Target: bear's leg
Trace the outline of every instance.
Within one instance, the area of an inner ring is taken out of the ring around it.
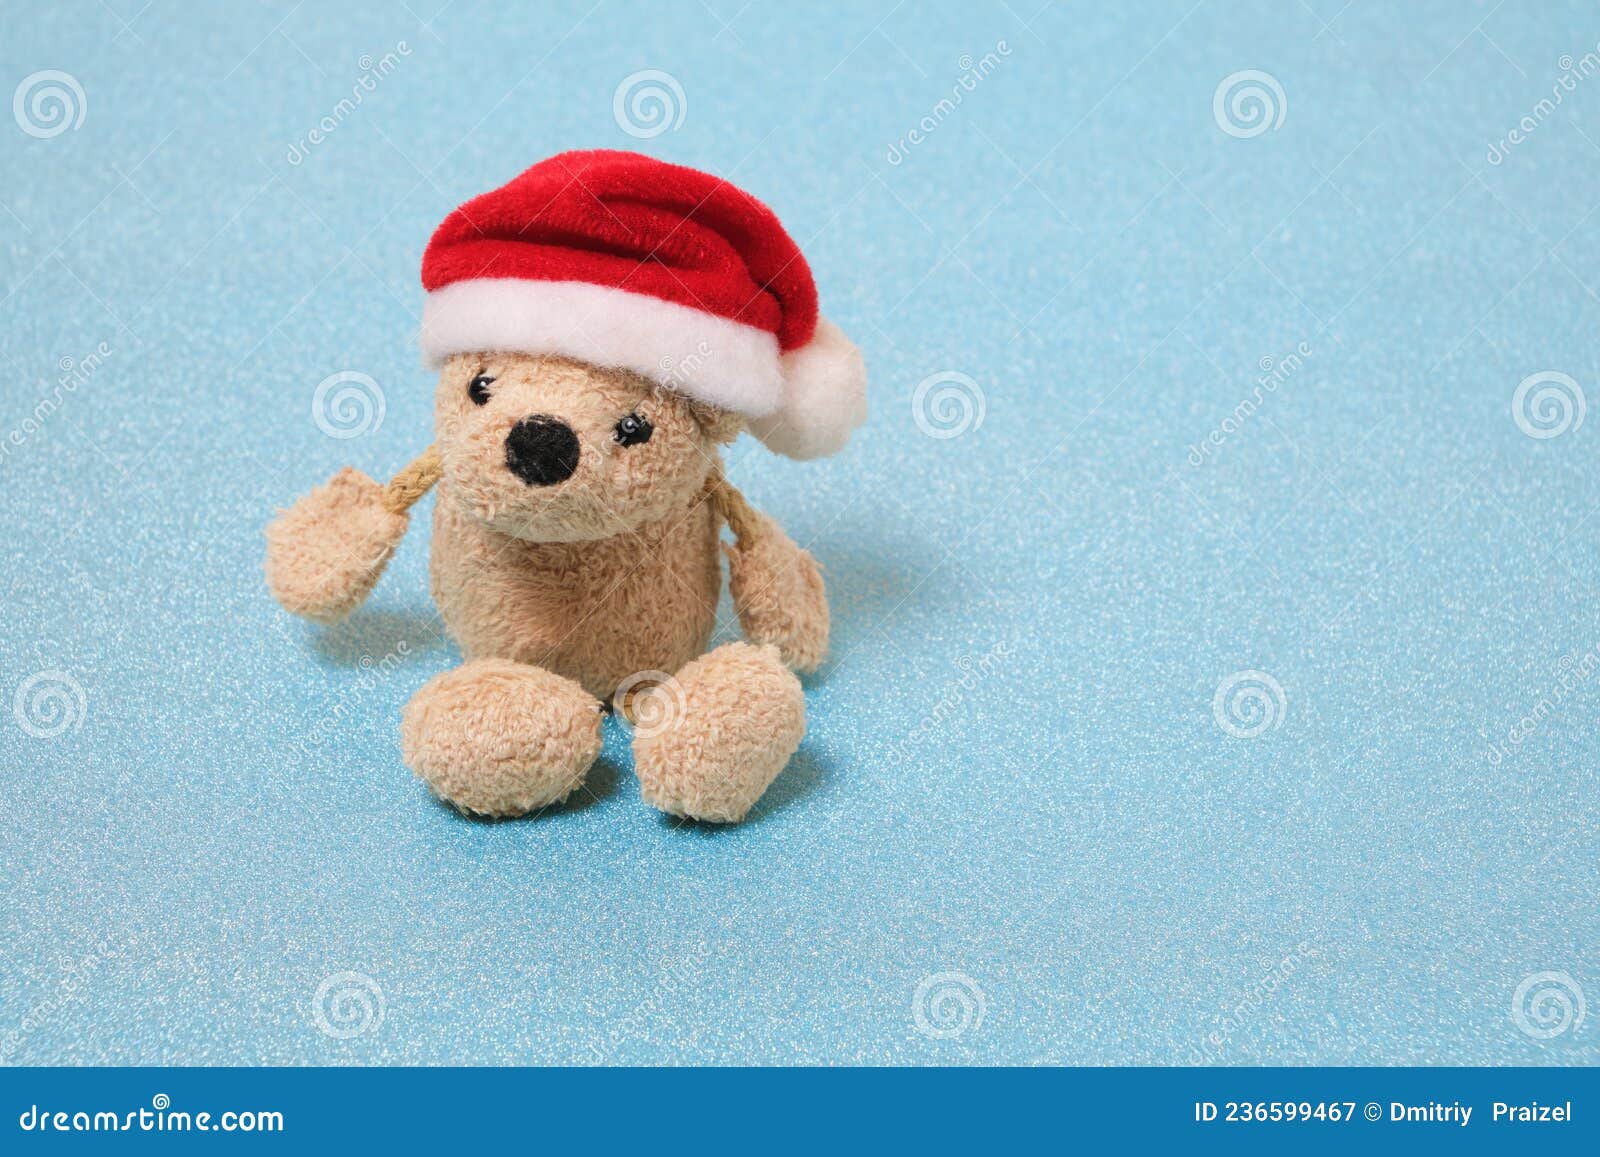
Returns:
[[[401,731],[403,758],[440,798],[466,812],[491,817],[517,816],[562,800],[580,785],[599,752],[602,705],[575,682],[537,667],[501,659],[477,659],[432,678],[414,695],[404,712]]]
[[[685,665],[674,677],[640,692],[622,707],[635,726],[633,748],[644,801],[667,813],[705,821],[729,823],[741,820],[796,751],[805,731],[805,703],[799,679],[784,666],[775,647],[736,642],[723,645]]]

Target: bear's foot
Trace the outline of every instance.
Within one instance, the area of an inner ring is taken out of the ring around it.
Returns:
[[[600,751],[601,704],[576,683],[534,666],[498,659],[479,659],[434,677],[413,696],[403,715],[401,734],[404,761],[439,797],[464,812],[491,817],[519,816],[562,800],[580,785]]]
[[[741,821],[793,755],[805,733],[805,703],[799,680],[782,663],[777,648],[736,642],[724,645],[686,664],[675,676],[633,695],[622,708],[635,724],[633,750],[644,801],[665,812],[702,821],[729,823]]]

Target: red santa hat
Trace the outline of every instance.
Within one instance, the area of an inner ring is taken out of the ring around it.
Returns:
[[[634,371],[688,397],[745,415],[754,433],[772,449],[798,459],[835,453],[865,417],[865,368],[860,352],[835,326],[819,317],[816,288],[808,264],[772,211],[747,193],[712,175],[621,150],[565,152],[534,165],[509,183],[462,205],[435,231],[422,260],[422,280],[426,293],[421,335],[424,356],[435,366],[455,353],[499,350],[557,354]]]

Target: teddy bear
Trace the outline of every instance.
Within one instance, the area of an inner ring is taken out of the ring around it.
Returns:
[[[268,590],[286,611],[326,624],[347,615],[368,596],[407,528],[411,506],[433,488],[430,592],[465,661],[426,682],[403,709],[402,758],[441,800],[470,815],[511,818],[558,803],[579,787],[600,752],[602,716],[613,711],[631,724],[634,765],[644,801],[670,815],[719,824],[741,821],[794,754],[805,732],[805,698],[796,674],[815,671],[828,651],[829,613],[820,567],[772,518],[754,509],[725,478],[721,451],[746,430],[782,455],[805,460],[837,452],[865,417],[866,372],[860,350],[818,312],[817,290],[802,252],[764,203],[718,177],[637,154],[602,150],[557,154],[454,210],[436,230],[422,257],[421,351],[437,377],[434,445],[385,485],[349,467],[281,512],[266,530]],[[709,649],[726,557],[730,593],[745,640]]]

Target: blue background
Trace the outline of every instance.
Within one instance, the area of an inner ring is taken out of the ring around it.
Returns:
[[[1533,111],[1600,36],[1586,5],[1353,3],[851,6],[573,3],[509,14],[496,4],[197,6],[113,0],[14,11],[0,53],[5,93],[44,68],[70,72],[84,92],[84,123],[45,140],[0,115],[0,591],[0,1058],[21,1062],[1595,1062],[1600,1008],[1539,1041],[1511,1013],[1518,984],[1545,970],[1600,1001],[1594,649],[1600,644],[1599,418],[1535,439],[1513,417],[1517,383],[1546,370],[1600,383],[1600,75],[1584,77],[1549,116]],[[448,209],[556,150],[627,146],[724,174],[773,205],[808,252],[828,311],[867,351],[873,418],[839,459],[789,464],[742,438],[729,473],[828,568],[835,656],[810,685],[807,743],[747,824],[726,830],[674,825],[640,803],[620,726],[580,800],[531,822],[475,824],[435,803],[398,760],[397,717],[417,686],[458,660],[426,598],[427,527],[414,530],[367,608],[331,631],[289,620],[263,591],[261,529],[273,511],[347,463],[386,475],[428,443],[432,387],[415,354],[420,249]],[[341,440],[313,420],[315,385],[342,370],[371,375],[385,398],[381,427]],[[1247,68],[1269,72],[1283,91],[1281,124],[1248,138],[1225,132],[1212,103],[1222,79]],[[617,86],[650,68],[678,82],[682,123],[639,141],[613,115]],[[1245,739],[1218,725],[1212,696],[1237,671],[1264,671],[1282,690],[1267,731]],[[942,439],[914,401],[919,382],[964,373],[984,418]],[[1196,467],[1194,447],[1303,341],[1310,355]],[[11,699],[38,672],[65,686],[72,718],[56,737]],[[404,41],[397,65],[296,164],[289,150]],[[375,1010],[351,1037],[318,987],[348,971]],[[103,341],[105,362],[30,430],[36,406]],[[1535,115],[1535,129],[1491,164],[1489,146]],[[999,62],[968,92],[958,78],[987,52]],[[890,150],[927,116],[934,127],[895,161]]]

